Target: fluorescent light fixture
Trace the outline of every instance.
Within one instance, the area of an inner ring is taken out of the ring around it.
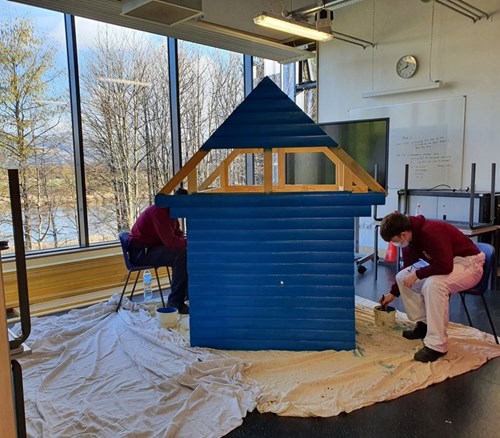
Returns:
[[[333,34],[321,31],[308,24],[286,19],[276,15],[265,12],[263,12],[254,18],[254,23],[259,25],[291,34],[300,36],[323,42],[332,40],[334,38]]]

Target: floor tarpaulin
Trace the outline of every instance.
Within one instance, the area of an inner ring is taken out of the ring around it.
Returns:
[[[449,324],[450,349],[447,355],[433,363],[423,364],[412,360],[414,352],[423,346],[421,341],[409,341],[401,337],[402,328],[411,327],[404,314],[398,313],[396,326],[392,330],[375,326],[373,319],[373,302],[357,297],[356,310],[357,348],[351,351],[294,352],[280,351],[222,351],[189,347],[189,317],[184,316],[178,330],[158,329],[154,316],[154,305],[133,304],[126,300],[120,312],[115,312],[118,295],[106,302],[58,316],[33,318],[31,335],[27,342],[34,352],[22,360],[28,436],[49,438],[75,436],[102,437],[221,437],[240,425],[247,412],[256,408],[260,411],[292,416],[331,416],[357,409],[380,401],[392,399],[477,368],[490,359],[500,355],[500,349],[491,335],[457,324]]]

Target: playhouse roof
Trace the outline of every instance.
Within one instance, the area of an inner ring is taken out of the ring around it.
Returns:
[[[294,191],[340,191],[365,192],[370,191],[385,192],[383,188],[304,112],[270,79],[265,77],[202,146],[182,167],[161,190],[159,194],[168,195],[186,178],[189,193],[210,192],[265,192],[263,193]],[[286,154],[322,153],[336,166],[335,184],[286,184]],[[263,154],[262,185],[233,185],[230,181],[230,164],[241,154]],[[202,183],[198,182],[198,165],[211,151],[220,149],[233,149]],[[273,175],[273,153],[277,160],[277,175]]]
[[[330,137],[269,78],[265,77],[204,144],[200,149],[205,150],[235,148],[256,148],[273,149],[285,147],[313,147],[317,146],[336,147],[337,143]]]

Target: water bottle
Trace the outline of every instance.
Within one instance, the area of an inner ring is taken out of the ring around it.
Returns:
[[[147,269],[145,269],[143,275],[144,297],[144,301],[150,301],[153,297],[152,286],[151,288],[152,279],[151,272]]]

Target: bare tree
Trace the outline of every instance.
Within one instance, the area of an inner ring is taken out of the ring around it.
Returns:
[[[24,237],[26,249],[32,249],[35,241],[38,248],[42,248],[42,244],[50,234],[57,246],[57,229],[54,218],[60,193],[59,189],[46,178],[64,159],[58,148],[65,136],[56,129],[66,108],[65,101],[55,94],[53,84],[61,72],[54,67],[54,47],[46,36],[36,37],[33,20],[15,18],[2,21],[0,32],[0,152],[2,159],[2,166],[19,169],[21,200],[23,209]]]
[[[110,235],[124,229],[129,229],[140,211],[172,176],[172,160],[169,106],[167,49],[165,44],[154,44],[148,36],[141,37],[134,33],[112,33],[102,28],[94,45],[82,62],[82,108],[89,206],[100,207],[93,210],[101,216],[101,222],[107,222]],[[188,51],[180,51],[179,58],[180,101],[183,162],[188,160],[243,99],[243,66],[241,55],[229,54],[218,54],[213,48],[205,51],[194,45],[188,45]],[[216,167],[216,162],[201,167],[201,177],[206,176]],[[227,152],[220,151],[214,159],[219,162]]]
[[[155,49],[148,40],[126,32],[116,35],[105,30],[99,32],[97,41],[85,61],[82,78],[83,91],[82,102],[82,111],[87,161],[86,165],[89,184],[88,198],[91,204],[110,206],[108,210],[110,223],[116,223],[117,230],[129,229],[139,212],[163,184],[169,171],[170,155],[165,147],[170,141],[168,121],[168,79],[167,70],[162,64],[162,57],[166,61],[166,51],[164,46]]]
[[[181,111],[181,126],[183,159],[184,163],[197,151],[210,136],[227,118],[244,98],[243,87],[243,59],[241,55],[233,53],[217,51],[205,48],[205,50],[196,45],[185,43],[179,57],[179,70],[181,97],[180,101]],[[212,150],[201,164],[198,170],[199,183],[204,180],[231,151],[223,148],[223,150]],[[238,161],[237,169],[232,169],[232,183],[241,182],[245,171],[243,162]]]

